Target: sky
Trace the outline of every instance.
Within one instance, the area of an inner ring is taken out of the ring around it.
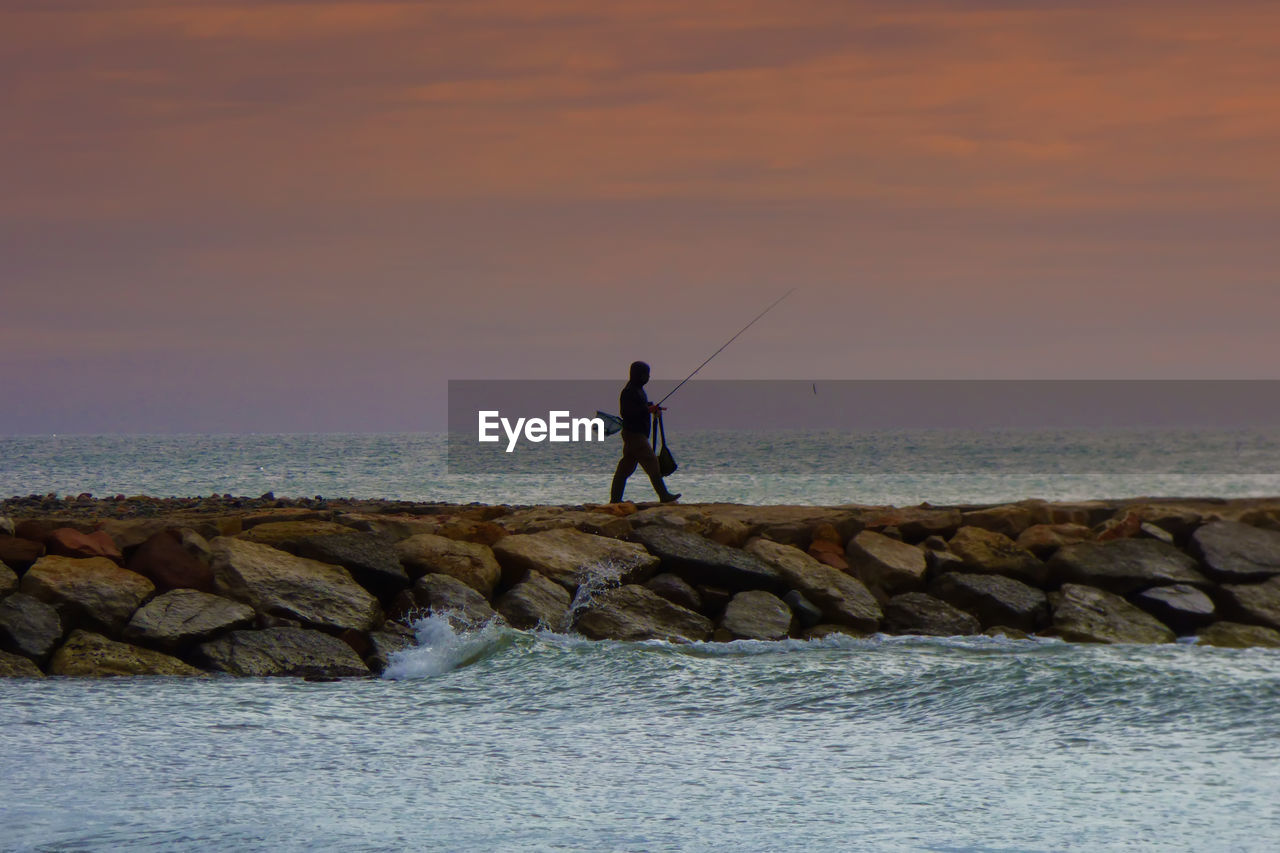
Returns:
[[[784,291],[796,291],[698,374],[709,379],[1280,379],[1276,319],[1280,314],[1280,5],[1273,2],[988,2],[481,0],[423,2],[0,0],[0,434],[191,432],[386,432],[444,428],[448,379],[619,379],[634,358],[652,363],[656,386],[679,380]]]

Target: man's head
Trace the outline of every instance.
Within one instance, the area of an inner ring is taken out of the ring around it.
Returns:
[[[643,385],[647,383],[650,377],[650,368],[648,364],[642,361],[635,361],[630,366],[630,381],[636,384]]]

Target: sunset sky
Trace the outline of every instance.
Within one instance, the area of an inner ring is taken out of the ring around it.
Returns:
[[[980,2],[469,0],[454,2],[112,2],[108,0],[0,0],[0,433],[405,431],[443,428],[447,379],[624,377],[631,359],[650,360],[656,377],[680,379],[784,290],[799,289],[699,375],[709,378],[1280,378],[1280,2]]]

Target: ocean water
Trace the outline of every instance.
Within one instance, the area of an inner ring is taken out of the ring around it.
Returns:
[[[3,849],[272,849],[511,851],[1044,850],[1273,850],[1280,836],[1280,653],[1173,645],[1159,648],[1076,646],[1054,641],[883,638],[687,645],[610,643],[493,628],[461,636],[431,620],[419,624],[420,646],[400,654],[386,679],[322,684],[295,680],[153,679],[0,683],[0,760],[6,783],[0,806]]]
[[[680,468],[668,481],[689,502],[828,505],[999,502],[1035,497],[1054,500],[1181,495],[1230,497],[1280,495],[1280,430],[1127,430],[1043,430],[741,431],[701,430],[668,435]],[[605,501],[621,445],[618,437],[592,444],[541,446],[536,454],[505,456],[499,447],[482,460],[467,455],[442,434],[405,434],[58,436],[0,437],[0,495],[57,494],[200,496],[215,494],[382,498],[418,501],[573,504]],[[628,484],[627,498],[652,501],[653,493],[641,471]]]
[[[331,683],[245,679],[0,680],[0,850],[448,850],[453,851],[1280,850],[1280,650],[1163,646],[1083,646],[1048,640],[888,638],[685,644],[601,642],[497,627],[461,634],[430,618],[417,624],[418,645],[398,655],[384,678]],[[906,503],[1185,494],[1226,496],[1279,494],[1272,433],[777,433],[672,435],[681,470],[670,481],[690,499],[766,503]],[[442,435],[322,436],[29,437],[0,439],[0,494],[315,495],[427,500],[573,503],[603,499],[618,446],[593,447],[596,456],[508,476],[451,471]]]

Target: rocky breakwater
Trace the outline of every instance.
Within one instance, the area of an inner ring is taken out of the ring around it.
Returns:
[[[380,673],[393,653],[414,644],[414,621],[434,613],[465,629],[499,619],[516,628],[571,632],[597,640],[731,641],[874,634],[1055,636],[1071,642],[1161,643],[1192,634],[1209,646],[1280,646],[1280,500],[1147,500],[970,507],[758,507],[737,505],[521,507],[338,501],[210,500],[88,499],[4,502],[0,519],[0,673],[7,676],[200,675],[347,677]]]

